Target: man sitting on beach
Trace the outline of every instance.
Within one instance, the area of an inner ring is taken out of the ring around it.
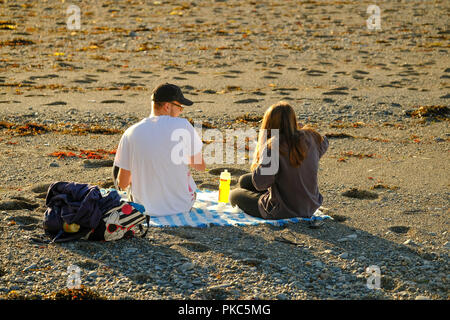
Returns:
[[[144,205],[147,215],[161,216],[190,211],[195,199],[196,185],[190,173],[189,167],[203,172],[206,167],[202,155],[202,141],[193,127],[188,120],[178,117],[186,106],[190,106],[194,103],[184,97],[180,88],[172,84],[166,83],[159,86],[153,91],[152,100],[152,111],[149,117],[144,119],[127,129],[121,138],[114,161],[114,170],[117,175],[117,184],[119,188],[125,189],[129,186],[133,201]],[[178,151],[181,147],[185,152],[181,158]]]

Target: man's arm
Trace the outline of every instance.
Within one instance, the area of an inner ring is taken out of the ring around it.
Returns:
[[[119,171],[117,181],[118,187],[123,190],[127,188],[131,183],[131,171],[120,168]]]
[[[202,154],[202,152],[199,152],[199,153],[195,155],[190,157],[189,161],[189,165],[190,167],[199,171],[205,171],[206,167]]]

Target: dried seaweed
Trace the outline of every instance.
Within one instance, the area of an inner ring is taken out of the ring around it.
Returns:
[[[54,292],[48,294],[43,297],[46,300],[105,300],[105,298],[98,293],[82,285],[80,289],[73,289],[65,288],[58,291]]]
[[[53,157],[57,157],[59,159],[70,157],[76,157],[78,156],[74,153],[72,152],[68,152],[56,151],[54,152],[49,154],[49,156]]]
[[[402,130],[406,129],[405,125],[397,123],[394,123],[386,122],[382,124],[382,126],[387,127],[392,127]]]
[[[61,132],[65,133],[80,134],[80,135],[89,134],[102,134],[106,135],[121,134],[123,133],[123,131],[119,129],[113,129],[105,128],[97,125],[86,127],[88,126],[83,126],[75,125],[74,127],[70,129],[66,129]]]
[[[0,129],[10,129],[13,125],[12,123],[4,121],[0,121]]]
[[[226,88],[217,92],[219,94],[223,94],[232,92],[237,91],[242,91],[242,88],[239,86],[228,85],[227,87],[226,85]]]
[[[18,136],[22,136],[35,135],[45,133],[50,131],[51,129],[47,126],[35,123],[27,123],[23,125],[19,125],[12,123],[4,121],[0,121],[0,129],[6,129],[13,133],[20,135]]]
[[[2,20],[1,22],[0,20],[0,30],[15,30],[17,26],[16,23],[15,23],[11,21],[6,21]]]
[[[44,125],[42,125],[35,123],[27,123],[27,124],[15,128],[14,131],[18,133],[21,136],[35,135],[45,133],[50,131],[50,128]]]
[[[79,157],[89,159],[103,159],[107,158],[107,155],[114,155],[116,152],[116,150],[109,151],[102,149],[99,149],[95,150],[79,150],[81,151],[79,155]]]
[[[18,46],[31,45],[35,43],[33,41],[21,38],[15,38],[17,39],[2,41],[0,43],[0,47],[7,46]]]
[[[449,120],[450,112],[450,108],[447,106],[417,106],[416,105],[415,110],[409,110],[405,112],[406,115],[415,118],[424,118],[436,120]]]
[[[156,50],[161,49],[161,47],[157,45],[150,45],[146,42],[144,43],[139,45],[139,46],[136,50],[135,48],[135,52],[148,51]]]
[[[215,126],[209,122],[205,121],[202,121],[202,128],[211,129],[217,128],[217,126]],[[190,122],[193,127],[195,124],[194,120],[191,118],[186,119]]]
[[[6,294],[0,295],[0,300],[22,300],[20,301],[27,300],[42,300],[42,297],[38,294],[27,295],[22,293],[15,290],[11,290]]]
[[[367,125],[363,122],[348,122],[348,123],[340,121],[336,121],[338,122],[332,123],[330,124],[330,128],[360,128],[365,126]]]
[[[390,140],[389,139],[379,138],[374,138],[365,136],[361,136],[359,137],[354,137],[356,138],[360,138],[369,140],[373,141],[382,142],[390,142]]]
[[[75,125],[71,128],[59,128],[55,126],[50,127],[42,124],[34,123],[18,124],[12,123],[5,121],[0,121],[0,129],[7,129],[11,133],[21,135],[19,136],[36,135],[51,132],[66,134],[76,134],[80,135],[93,134],[102,134],[107,135],[122,134],[124,130],[105,128],[98,125],[89,126],[85,125]]]
[[[350,150],[351,151],[347,151],[340,153],[344,156],[349,157],[356,157],[360,159],[365,158],[372,158],[376,156],[376,154],[374,153],[367,154],[365,153],[354,153],[354,152]]]
[[[263,117],[262,116],[252,115],[248,114],[250,113],[246,113],[246,114],[239,116],[235,119],[235,122],[247,123],[250,122],[259,122],[261,121]]]
[[[380,138],[376,138],[365,136],[355,136],[345,133],[326,133],[325,136],[329,139],[341,139],[350,138],[361,139],[365,139],[373,141],[382,142],[390,142],[390,140],[388,139]]]
[[[0,87],[15,87],[20,88],[27,87],[31,87],[31,85],[27,84],[20,83],[14,82],[12,83],[0,83]]]
[[[396,190],[400,188],[397,186],[390,186],[383,184],[377,184],[369,188],[372,190],[377,189],[381,189]]]
[[[86,150],[80,149],[78,154],[74,153],[75,152],[56,151],[49,154],[48,155],[52,157],[56,157],[59,159],[72,158],[93,159],[107,159],[109,154],[110,155],[114,155],[116,154],[116,150],[106,150],[102,149],[92,150]]]

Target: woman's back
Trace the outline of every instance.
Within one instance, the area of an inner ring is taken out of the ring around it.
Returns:
[[[297,216],[307,217],[311,216],[322,203],[323,199],[318,187],[318,176],[319,160],[328,148],[328,141],[325,136],[320,145],[318,145],[315,138],[312,133],[305,131],[305,144],[307,148],[306,156],[299,167],[295,167],[291,165],[288,154],[288,146],[281,141],[280,150],[279,170],[274,181],[272,193],[278,193],[279,201],[286,212],[279,212],[278,214],[283,215],[287,214]]]

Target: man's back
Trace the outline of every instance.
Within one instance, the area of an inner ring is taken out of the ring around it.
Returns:
[[[192,150],[187,157],[201,152],[202,143],[191,124],[185,119],[163,115],[146,118],[126,130],[119,144],[116,156],[115,163],[118,167],[131,171],[132,180],[131,191],[134,201],[144,205],[147,214],[159,216],[189,211],[195,199],[196,186],[185,161],[180,161],[178,150],[190,151],[191,142],[186,140],[193,140]],[[178,133],[189,138],[180,140]]]

